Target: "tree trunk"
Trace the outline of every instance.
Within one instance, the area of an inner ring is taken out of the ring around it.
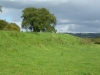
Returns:
[[[40,29],[37,27],[33,27],[33,32],[40,32]]]

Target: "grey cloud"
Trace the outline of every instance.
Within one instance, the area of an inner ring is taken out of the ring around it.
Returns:
[[[76,25],[74,29],[72,25],[70,25],[68,29],[68,31],[73,32],[100,32],[100,29],[99,29],[95,27],[96,28],[92,27],[90,27],[86,26],[88,27],[84,26]]]
[[[100,32],[99,30],[100,26],[100,14],[99,16],[100,12],[100,0],[63,0],[63,2],[62,2],[59,0],[54,0],[56,1],[52,0],[47,1],[45,0],[44,1],[38,0],[40,1],[32,0],[19,0],[11,1],[5,0],[1,0],[0,3],[1,3],[0,5],[4,7],[5,8],[9,9],[9,12],[7,13],[11,14],[12,18],[11,17],[12,21],[19,22],[21,22],[21,18],[20,17],[22,14],[22,10],[27,7],[35,7],[39,8],[44,7],[46,8],[52,13],[56,16],[57,20],[57,28],[59,32],[60,30],[63,31],[63,30],[80,32],[82,31],[83,32]],[[60,22],[61,19],[68,20],[70,21],[68,22]],[[72,28],[74,27],[70,26],[74,24],[75,25],[74,29]],[[69,29],[64,29],[64,27],[68,28]]]
[[[65,24],[63,25],[68,24],[74,24],[82,26],[83,25],[90,27],[96,27],[94,26],[99,27],[100,27],[100,21],[96,22],[97,21],[73,21],[69,22],[59,22],[58,24],[62,25]]]

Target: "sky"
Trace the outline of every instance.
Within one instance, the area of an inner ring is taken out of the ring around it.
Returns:
[[[21,19],[22,14],[22,10],[23,10],[28,7],[42,8],[43,7],[49,10],[50,12],[50,13],[54,14],[57,20],[57,24],[56,26],[57,32],[65,33],[66,32],[70,33],[71,32],[77,33],[77,32],[81,33],[86,32],[92,32],[99,33],[100,31],[100,0],[0,0],[0,6],[2,6],[2,11],[4,12],[0,13],[0,19],[6,20],[8,22],[13,22],[17,24],[21,27],[22,17]]]

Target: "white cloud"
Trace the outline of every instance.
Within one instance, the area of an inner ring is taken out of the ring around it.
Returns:
[[[56,26],[57,32],[68,32],[68,30],[69,26],[67,25],[58,25]]]
[[[9,0],[12,1],[17,1],[15,0]]]
[[[59,22],[64,23],[71,22],[69,20],[65,19],[60,19]]]

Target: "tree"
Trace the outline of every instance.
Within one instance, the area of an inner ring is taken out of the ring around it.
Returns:
[[[5,20],[1,20],[0,18],[0,30],[4,30],[7,24],[8,26],[8,24]]]
[[[23,13],[24,14],[20,17],[23,19],[22,24],[22,28],[28,28],[32,31],[34,32],[38,32],[42,31],[45,32],[43,31],[50,32],[56,32],[55,25],[56,27],[56,19],[54,15],[49,12],[46,8],[39,8],[29,7],[31,8],[26,8],[22,11]]]
[[[15,31],[20,32],[20,28],[17,24],[13,23],[9,23],[5,28],[4,30],[13,31]]]
[[[0,18],[0,30],[4,30],[11,31],[16,31],[20,32],[20,28],[17,24],[13,23],[9,23],[4,20],[1,20]]]
[[[0,7],[0,12],[2,12],[1,8],[3,7],[1,5]]]

